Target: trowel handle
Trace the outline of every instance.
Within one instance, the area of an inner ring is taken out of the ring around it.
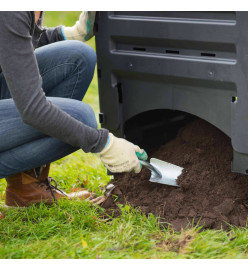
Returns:
[[[150,170],[151,172],[156,174],[161,177],[161,173],[153,166],[148,162],[147,161],[139,160],[140,164]]]

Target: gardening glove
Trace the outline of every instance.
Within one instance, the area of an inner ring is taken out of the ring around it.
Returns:
[[[138,158],[145,160],[147,159],[147,155],[145,151],[141,149],[137,146],[124,139],[115,137],[112,133],[109,133],[109,139],[104,148],[101,152],[97,154],[107,169],[113,173],[129,172],[133,171],[138,174],[141,170],[141,165]]]
[[[96,11],[83,11],[80,15],[79,19],[74,26],[70,27],[62,27],[62,32],[64,35],[65,39],[70,40],[77,40],[85,42],[86,41],[90,39],[93,35],[93,30],[95,18]]]

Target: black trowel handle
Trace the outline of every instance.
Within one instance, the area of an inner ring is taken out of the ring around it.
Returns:
[[[160,170],[158,170],[152,165],[148,162],[147,161],[139,160],[140,164],[148,169],[153,173],[159,175],[157,176],[161,177],[161,173],[158,171]]]

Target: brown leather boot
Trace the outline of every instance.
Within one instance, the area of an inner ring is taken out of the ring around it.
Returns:
[[[18,173],[6,178],[7,183],[6,192],[5,202],[6,206],[14,207],[18,206],[23,207],[30,206],[31,204],[43,202],[47,204],[51,204],[62,198],[68,197],[69,199],[74,198],[86,199],[91,195],[88,191],[84,190],[68,194],[68,195],[57,187],[57,182],[52,178],[48,176],[50,165],[49,163],[41,168],[40,174],[37,180],[36,175],[34,170],[27,172]]]
[[[59,191],[63,193],[65,195],[70,199],[77,198],[81,199],[85,199],[89,198],[92,194],[88,191],[84,189],[79,189],[78,191],[67,194],[61,190],[57,188],[57,182],[51,177],[49,177],[50,165],[50,163],[42,166],[41,166],[40,170],[39,177],[38,176],[39,181],[44,182],[42,183],[49,181],[54,183],[55,185],[54,187]]]

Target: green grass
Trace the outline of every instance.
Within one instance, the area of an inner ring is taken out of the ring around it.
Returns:
[[[179,232],[163,228],[154,215],[145,216],[140,211],[126,205],[119,206],[123,214],[117,218],[108,217],[102,208],[92,206],[87,202],[74,201],[61,201],[58,207],[54,205],[49,207],[43,204],[27,208],[13,209],[6,209],[0,206],[0,210],[7,216],[0,221],[0,258],[248,258],[248,228],[231,228],[228,232],[221,230],[211,230],[201,231],[199,227],[190,227],[186,230]],[[71,188],[79,186],[87,180],[87,188],[101,195],[101,189],[110,179],[98,158],[92,154],[86,154],[81,151],[76,152],[52,164],[51,174],[58,182],[60,187],[69,192]],[[63,25],[73,25],[81,12],[47,12],[45,16],[45,25],[50,26]],[[97,88],[97,77],[95,76],[84,100],[94,108],[97,117],[99,112]],[[2,178],[0,182],[0,202],[3,206],[4,198],[5,182]],[[94,38],[88,43],[94,48]]]

